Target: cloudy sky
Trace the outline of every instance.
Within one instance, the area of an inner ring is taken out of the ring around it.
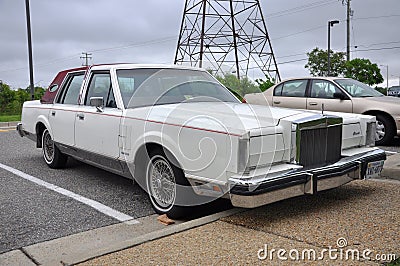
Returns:
[[[185,0],[70,0],[66,1],[56,0],[30,0],[34,63],[34,79],[36,85],[47,87],[57,72],[63,69],[80,66],[84,61],[80,58],[82,52],[92,52],[90,63],[132,62],[137,63],[173,63]],[[306,53],[317,47],[327,49],[327,21],[336,19],[342,22],[332,28],[332,41],[331,46],[334,51],[346,51],[346,9],[340,0],[260,0],[262,8],[281,76],[285,78],[308,75],[308,70],[304,68]],[[367,58],[379,65],[389,65],[389,86],[399,84],[400,74],[400,0],[351,0],[353,12],[351,35],[352,57]],[[0,80],[15,88],[28,86],[29,79],[25,8],[25,0],[0,0]],[[386,67],[380,67],[385,78],[386,87]]]

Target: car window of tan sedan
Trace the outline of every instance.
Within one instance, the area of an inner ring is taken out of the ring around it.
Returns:
[[[334,93],[339,93],[341,92],[339,88],[330,82],[325,80],[313,80],[312,83],[310,97],[313,98],[317,98],[334,99]]]
[[[273,106],[301,109],[307,109],[306,104],[307,98],[305,97],[307,88],[308,81],[306,78],[301,80],[295,80],[287,81],[280,85],[279,85],[274,89]]]

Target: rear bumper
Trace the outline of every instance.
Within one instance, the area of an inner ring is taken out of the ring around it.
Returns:
[[[23,137],[27,135],[27,132],[24,131],[22,125],[22,123],[18,123],[16,127],[16,129],[20,136]]]
[[[21,137],[26,137],[33,141],[37,141],[37,136],[36,134],[32,134],[27,131],[24,130],[22,124],[23,123],[18,123],[16,127],[16,129],[18,133]]]
[[[264,178],[260,177],[249,180],[234,178],[229,178],[230,196],[233,206],[248,208],[252,208],[289,198],[307,194],[314,194],[321,191],[337,187],[347,183],[355,179],[364,179],[368,163],[387,159],[384,150],[378,149],[371,151],[343,158],[337,163],[327,166],[318,168],[293,170],[289,172],[272,177],[265,176]]]

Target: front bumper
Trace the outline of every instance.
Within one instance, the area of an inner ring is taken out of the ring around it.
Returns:
[[[306,194],[314,194],[321,191],[337,187],[356,179],[361,179],[365,178],[368,163],[387,159],[384,151],[380,149],[370,151],[343,158],[334,164],[323,167],[308,169],[300,169],[294,170],[272,177],[255,178],[248,180],[240,178],[229,178],[230,198],[233,206],[247,208],[253,208],[281,200]]]

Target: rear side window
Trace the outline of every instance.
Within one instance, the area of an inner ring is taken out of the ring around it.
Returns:
[[[60,97],[57,99],[57,103],[66,104],[71,104],[73,105],[78,104],[78,99],[81,86],[83,82],[84,74],[85,73],[82,73],[78,74],[70,75],[67,79],[67,81],[63,90]]]
[[[313,98],[317,98],[334,99],[334,93],[341,93],[340,89],[330,82],[325,80],[313,80],[312,82],[311,91],[311,95],[309,95]]]
[[[291,81],[288,81],[283,84],[281,94],[280,96],[289,97],[305,97],[305,95],[307,87],[308,80],[295,80]]]

